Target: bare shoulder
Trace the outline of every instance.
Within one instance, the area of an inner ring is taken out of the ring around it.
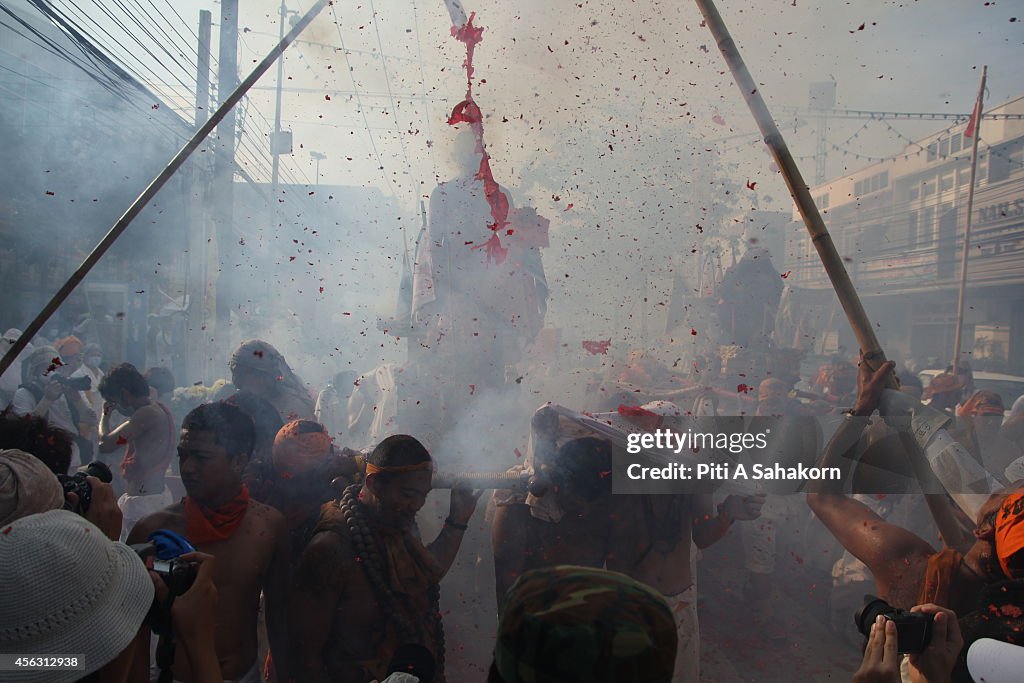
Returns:
[[[298,589],[316,592],[331,588],[340,592],[346,581],[353,564],[354,554],[350,539],[335,531],[324,530],[315,534],[302,552],[296,569],[295,584]]]
[[[253,521],[257,525],[263,530],[268,530],[275,534],[281,533],[285,533],[286,527],[286,523],[283,515],[277,510],[270,506],[250,498],[247,514]]]
[[[135,524],[130,533],[127,540],[129,544],[145,542],[151,533],[159,529],[166,529],[181,533],[184,529],[184,515],[183,506],[180,502],[144,517]]]

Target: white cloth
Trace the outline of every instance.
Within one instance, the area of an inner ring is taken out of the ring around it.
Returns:
[[[1024,455],[1009,464],[1005,470],[1004,475],[1007,482],[1011,484],[1024,479]]]
[[[678,638],[675,665],[672,683],[692,683],[699,682],[700,674],[700,638],[697,607],[697,591],[695,583],[682,592],[673,596],[664,597],[675,618]]]
[[[101,395],[98,388],[99,383],[103,376],[102,371],[98,369],[93,370],[84,364],[72,374],[72,378],[87,377],[91,380],[91,388],[87,391],[80,392],[84,402],[91,407],[97,416],[101,416],[104,400]]]
[[[396,381],[394,376],[397,365],[393,363],[389,363],[379,366],[375,371],[375,378],[379,393],[380,400],[376,408],[370,430],[371,443],[376,444],[390,434],[397,416],[398,396]]]
[[[347,406],[342,404],[338,391],[331,385],[319,393],[315,404],[314,415],[317,421],[324,426],[332,437],[337,437],[348,432],[348,415]]]
[[[951,437],[945,429],[939,429],[932,437],[925,448],[926,457],[937,478],[956,503],[972,520],[976,520],[978,512],[988,499],[993,491],[998,490],[1001,486],[967,451],[961,444]]]
[[[30,343],[20,355],[16,358],[5,372],[0,377],[0,392],[7,396],[13,396],[22,382],[22,359],[32,351],[33,347]],[[0,352],[5,353],[13,342],[10,344],[6,343],[0,344]]]
[[[65,396],[61,395],[57,400],[53,401],[47,413],[43,415],[51,425],[64,430],[73,435],[78,435],[78,426],[72,419],[70,407]],[[29,389],[22,387],[15,392],[12,407],[15,414],[22,415],[34,414],[38,401]],[[71,470],[78,468],[81,464],[80,453],[77,445],[73,440],[72,445]]]
[[[125,542],[134,525],[143,518],[170,506],[174,503],[173,496],[166,485],[162,493],[140,496],[131,496],[126,493],[119,498],[118,505],[123,515],[123,522],[120,541]]]
[[[976,681],[983,681],[987,683],[1015,683],[1021,680],[1021,672],[1024,668],[1024,647],[988,638],[983,638],[973,642],[968,651],[966,657],[967,667],[971,677]]]

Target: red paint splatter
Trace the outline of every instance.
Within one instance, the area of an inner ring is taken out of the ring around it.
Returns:
[[[470,384],[469,386],[470,390],[470,394],[472,397],[475,393],[475,384]]]
[[[574,205],[573,203],[568,203],[564,211],[567,211],[573,209]]]
[[[582,346],[586,351],[592,355],[606,355],[611,343],[611,339],[600,341],[583,341]]]
[[[787,278],[791,275],[791,271],[787,271],[784,273],[780,274],[780,277],[784,279],[789,279]]]
[[[754,388],[744,383],[738,384],[736,389],[737,393],[741,393],[746,394],[752,391]]]
[[[695,336],[698,334],[696,330],[697,329],[691,328],[690,334],[693,336]]]
[[[454,107],[448,121],[449,125],[464,123],[469,125],[476,139],[476,150],[482,157],[476,178],[484,183],[485,196],[491,210],[492,222],[488,227],[493,235],[484,243],[470,248],[475,249],[485,248],[487,263],[493,261],[500,265],[507,256],[508,250],[501,244],[499,233],[508,226],[509,201],[494,178],[490,166],[490,157],[484,143],[483,115],[472,97],[472,81],[474,72],[473,59],[475,48],[482,40],[483,28],[473,26],[475,15],[474,11],[462,27],[451,27],[451,35],[466,45],[466,58],[463,65],[466,69],[467,87],[465,99]]]

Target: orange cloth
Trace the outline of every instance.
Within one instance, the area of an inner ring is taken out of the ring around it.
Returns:
[[[918,604],[930,603],[949,608],[950,603],[950,590],[955,572],[963,558],[961,554],[955,550],[947,548],[930,557],[926,570],[925,578],[920,595],[917,601]]]
[[[393,473],[408,472],[412,471],[429,470],[433,470],[433,462],[428,460],[417,464],[400,466],[381,466],[375,465],[369,462],[365,462],[365,471],[367,475],[380,472]]]
[[[82,352],[83,348],[82,342],[76,337],[72,335],[59,340],[54,344],[61,356],[74,355]]]
[[[244,483],[238,495],[220,507],[210,508],[197,503],[187,496],[183,500],[185,516],[185,537],[195,545],[199,545],[227,540],[233,535],[243,520],[248,507],[250,497],[248,488]]]
[[[294,420],[282,426],[275,438],[273,448],[273,465],[278,474],[286,477],[301,474],[315,469],[326,461],[331,451],[332,439],[322,425],[306,420]],[[320,428],[312,431],[302,431],[314,429],[311,425]]]
[[[1007,497],[1001,506],[996,517],[995,532],[995,543],[996,551],[1001,567],[1008,578],[1021,578],[1011,576],[1008,563],[1010,557],[1024,548],[1024,492],[1017,492]]]

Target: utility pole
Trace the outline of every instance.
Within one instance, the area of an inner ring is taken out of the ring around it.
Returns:
[[[316,168],[315,183],[318,187],[319,183],[320,162],[328,157],[326,154],[321,152],[311,150],[310,153],[311,158],[316,161]]]
[[[984,94],[987,75],[987,65],[985,65],[982,72],[980,88],[971,120],[964,135],[973,137],[970,176],[966,212],[966,217],[957,308],[952,367],[954,375],[958,373],[961,362],[961,349],[970,242],[970,234],[972,227],[973,209],[977,164],[977,156],[983,107]]]
[[[199,22],[198,45],[196,101],[195,125],[198,129],[208,118],[210,89],[210,64],[212,17],[210,10],[199,10]]]
[[[291,137],[283,138],[281,128],[284,54],[282,54],[277,63],[276,96],[274,131],[271,143],[272,170],[271,185],[271,205],[270,210],[271,222],[271,229],[277,226],[277,193],[279,181],[279,158],[280,154],[291,152]],[[286,19],[289,13],[299,14],[297,12],[288,10],[284,0],[282,0],[279,10],[280,19],[279,24],[279,40],[284,37]],[[287,149],[284,147],[287,142]]]
[[[207,324],[208,265],[209,255],[207,240],[209,236],[209,164],[194,160],[184,169],[188,205],[187,218],[187,250],[185,281],[186,303],[185,309],[186,323],[183,361],[187,380],[206,379],[210,370],[207,355],[197,351],[202,348],[201,337]],[[211,11],[200,9],[199,18],[194,126],[198,129],[209,119],[210,85],[210,64],[212,21]]]
[[[279,178],[279,150],[281,127],[281,121],[284,55],[277,61],[276,98],[274,129],[274,138],[271,145],[272,166],[271,193],[272,198],[276,201],[277,189]],[[284,0],[282,0],[279,11],[279,40],[283,38],[285,21],[287,14],[287,9]]]
[[[217,276],[215,314],[216,321],[215,336],[221,347],[228,341],[228,325],[230,318],[230,299],[224,265],[226,255],[231,251],[233,220],[233,181],[235,162],[236,130],[236,115],[233,108],[225,116],[217,128],[217,146],[214,164],[214,176],[212,186],[216,232],[216,247],[221,268]],[[218,99],[222,103],[238,86],[237,64],[238,18],[239,0],[222,0],[219,44]]]

